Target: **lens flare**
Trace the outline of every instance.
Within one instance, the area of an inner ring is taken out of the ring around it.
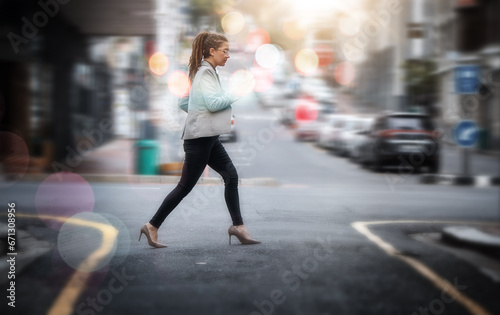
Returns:
[[[265,92],[269,90],[272,86],[273,84],[273,78],[271,70],[270,70],[263,68],[258,67],[252,69],[252,73],[254,76],[256,83],[254,89],[255,92]]]
[[[116,250],[116,240],[107,252],[98,251],[108,236],[103,233],[104,232],[91,225],[113,227],[102,215],[86,212],[76,214],[70,218],[74,221],[86,221],[89,225],[79,225],[73,224],[68,220],[62,225],[58,235],[57,246],[61,258],[70,266],[74,269],[85,272],[92,272],[103,269],[110,261],[113,257]],[[95,260],[88,263],[83,263],[89,260],[93,253]],[[98,252],[99,255],[94,254]]]
[[[244,17],[242,13],[238,11],[231,11],[223,16],[221,20],[221,25],[225,33],[232,35],[238,34],[238,33],[242,31],[242,30],[245,25],[245,21]]]
[[[174,71],[169,77],[167,83],[169,90],[175,95],[180,98],[184,97],[188,95],[190,90],[191,84],[190,80],[187,74],[181,71]]]
[[[280,49],[275,45],[270,44],[266,44],[261,46],[256,50],[255,59],[258,65],[264,68],[270,69],[275,67],[283,60],[282,55]]]
[[[342,62],[337,65],[334,72],[334,77],[337,82],[342,85],[348,85],[352,83],[355,78],[356,73],[354,66],[349,62]]]
[[[283,23],[283,30],[286,36],[291,39],[295,40],[299,40],[303,38],[306,34],[307,30],[306,26],[302,23],[296,20],[288,20]]]
[[[295,58],[295,67],[298,72],[304,75],[309,75],[317,70],[319,64],[319,60],[318,56],[314,50],[310,49],[303,49],[298,52]]]
[[[233,0],[215,0],[213,4],[213,9],[217,14],[222,15],[227,13],[231,11],[233,8],[235,4],[235,1]]]
[[[95,202],[93,189],[87,181],[79,175],[74,173],[64,172],[50,175],[39,186],[35,196],[35,208],[40,215],[48,215],[62,217],[70,217],[81,212],[92,212],[94,209]],[[61,222],[52,220],[45,220],[46,225],[55,230],[59,230],[62,224]]]
[[[11,132],[5,131],[0,131],[0,178],[1,180],[5,176],[6,181],[0,180],[0,184],[0,188],[11,186],[21,179],[25,174],[30,163],[30,157],[28,148],[24,140],[19,136]]]
[[[316,100],[311,96],[307,95],[304,95],[299,98],[298,103],[295,110],[295,116],[297,121],[313,121],[317,119],[318,115],[318,104]]]
[[[258,28],[253,30],[248,33],[246,41],[248,49],[252,51],[256,51],[259,47],[266,44],[270,44],[270,37],[269,33],[265,30],[261,28]]]
[[[234,72],[230,77],[229,82],[229,86],[231,93],[232,93],[238,96],[245,96],[251,93],[254,89],[256,82],[254,75],[250,71],[243,69],[241,69]]]
[[[155,74],[160,76],[165,74],[168,70],[169,66],[169,60],[167,56],[163,53],[159,52],[156,52],[150,57],[149,62],[149,67],[151,71]]]

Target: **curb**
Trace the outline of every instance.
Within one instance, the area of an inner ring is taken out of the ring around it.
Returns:
[[[481,175],[475,176],[469,176],[446,174],[424,174],[420,176],[420,184],[438,184],[445,185],[468,186],[484,187],[495,186],[500,186],[500,177],[496,176]]]
[[[450,244],[473,248],[493,256],[500,259],[500,237],[486,233],[474,227],[460,226],[451,226],[443,229],[442,232],[442,240]]]
[[[81,176],[88,182],[111,183],[151,184],[176,184],[179,182],[180,176],[165,175],[115,175],[93,174],[78,174]],[[239,179],[239,184],[246,186],[257,186],[276,187],[282,185],[273,178],[245,178],[243,179]],[[50,174],[25,174],[21,180],[25,182],[40,182],[46,179]],[[222,178],[207,177],[202,177],[198,180],[198,184],[213,185],[223,185],[223,181]]]

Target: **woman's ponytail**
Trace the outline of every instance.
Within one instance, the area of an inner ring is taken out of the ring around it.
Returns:
[[[192,83],[196,73],[202,61],[203,57],[207,59],[210,55],[210,48],[218,49],[222,44],[223,42],[227,42],[227,38],[224,36],[219,34],[207,32],[202,32],[197,35],[193,41],[192,46],[192,52],[190,57],[188,66],[189,70],[189,77]]]
[[[203,45],[206,39],[209,34],[208,32],[202,32],[197,35],[193,41],[192,46],[192,51],[189,62],[188,66],[189,70],[189,77],[191,81],[192,82],[197,71],[201,63],[204,54],[203,49]]]

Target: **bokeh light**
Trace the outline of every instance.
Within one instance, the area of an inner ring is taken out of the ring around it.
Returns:
[[[251,93],[254,89],[256,82],[254,75],[250,71],[243,69],[235,71],[230,77],[229,82],[230,92],[238,96],[245,96]]]
[[[325,67],[331,64],[334,58],[333,48],[331,46],[324,44],[319,44],[314,47],[314,51],[315,51],[317,55],[319,60],[318,65],[320,67]]]
[[[213,3],[213,9],[217,14],[222,15],[227,13],[231,11],[233,8],[235,4],[235,1],[233,0],[215,0]]]
[[[266,44],[261,46],[256,50],[255,59],[258,65],[264,68],[270,69],[275,67],[281,63],[283,59],[282,52],[276,45]]]
[[[0,174],[4,174],[5,178],[0,178],[0,188],[11,186],[21,179],[25,174],[28,168],[30,162],[30,158],[28,148],[24,140],[19,136],[14,133],[6,131],[0,131]]]
[[[81,212],[93,212],[95,202],[94,193],[89,183],[83,177],[74,173],[64,172],[50,175],[40,184],[35,196],[35,209],[41,215],[46,215],[62,217],[70,217]],[[46,225],[55,230],[59,230],[62,224],[61,222],[53,220],[45,220]]]
[[[252,69],[252,73],[254,76],[255,80],[255,84],[254,91],[257,92],[265,92],[269,90],[272,86],[273,84],[273,79],[272,72],[271,70],[259,67],[255,67]]]
[[[351,16],[346,16],[344,15],[338,20],[340,31],[346,35],[351,36],[355,35],[359,32],[360,26],[359,19],[355,16],[349,15]]]
[[[340,62],[336,67],[334,73],[334,77],[337,82],[342,85],[348,85],[352,83],[355,78],[356,72],[354,66],[349,62]]]
[[[294,20],[288,20],[283,23],[283,30],[286,36],[291,39],[295,40],[299,40],[303,38],[306,34],[307,30],[306,26],[301,22],[293,19]]]
[[[242,13],[238,11],[231,11],[224,15],[221,20],[221,25],[225,33],[232,35],[238,34],[243,28],[245,24],[245,19]]]
[[[155,74],[160,76],[165,74],[168,70],[169,66],[169,60],[168,58],[164,53],[160,52],[156,52],[150,57],[149,62],[149,67],[151,71]]]
[[[319,58],[315,51],[311,49],[301,49],[297,54],[295,58],[295,67],[298,72],[304,75],[309,75],[316,71],[318,67],[319,63]]]
[[[176,96],[181,98],[186,96],[188,95],[190,90],[191,84],[190,80],[187,74],[181,71],[174,71],[169,77],[167,83],[169,90]]]
[[[312,96],[308,95],[302,95],[299,99],[295,111],[295,117],[297,121],[312,121],[317,120],[319,107],[317,102]]]
[[[88,226],[84,226],[67,221],[61,226],[58,236],[57,247],[62,259],[70,266],[74,269],[85,272],[93,272],[104,268],[110,261],[113,257],[117,246],[116,240],[108,252],[101,251],[99,256],[94,257],[94,260],[90,263],[85,263],[93,253],[95,253],[102,245],[103,241],[114,241],[110,239],[106,239],[107,235],[104,235],[102,231],[96,228]],[[74,214],[71,218],[99,224],[112,225],[102,215],[86,212]]]
[[[261,46],[266,44],[270,44],[271,40],[269,33],[265,30],[261,28],[257,28],[249,32],[247,36],[246,43],[248,48],[252,51],[256,51]]]

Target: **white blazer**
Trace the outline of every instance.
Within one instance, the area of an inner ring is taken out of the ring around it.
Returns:
[[[180,108],[188,114],[186,120],[182,136],[184,140],[207,137],[229,133],[231,129],[231,105],[238,99],[226,93],[222,89],[218,75],[215,70],[209,62],[203,60],[195,76],[188,96],[179,100],[178,104]]]

